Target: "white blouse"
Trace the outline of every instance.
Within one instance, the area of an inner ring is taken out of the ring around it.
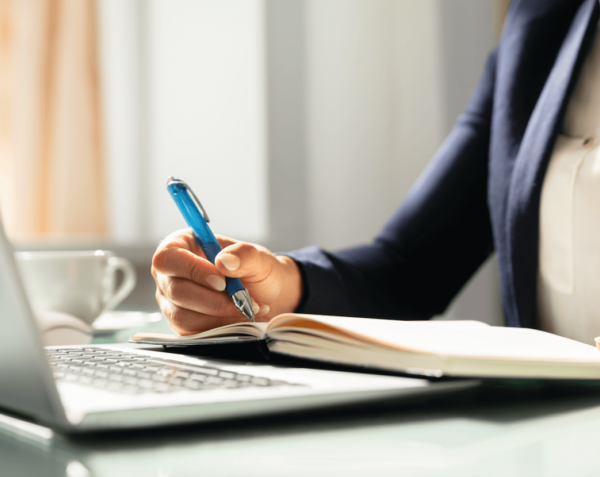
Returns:
[[[538,294],[539,316],[539,326],[543,330],[593,345],[595,337],[600,336],[600,147],[600,37],[597,32],[594,45],[587,58],[575,91],[569,103],[562,131],[558,137],[551,157],[542,188],[540,209]]]

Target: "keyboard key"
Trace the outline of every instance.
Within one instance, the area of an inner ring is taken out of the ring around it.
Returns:
[[[108,382],[106,386],[107,390],[118,392],[122,390],[123,389],[123,385],[121,383],[115,382]]]
[[[218,369],[209,368],[205,367],[199,367],[193,366],[195,367],[191,368],[193,371],[200,372],[204,374],[206,374],[216,376],[218,375],[219,371]]]
[[[171,386],[167,384],[163,383],[154,383],[152,390],[159,392],[168,392],[171,388]]]
[[[131,385],[129,386],[124,386],[121,389],[122,392],[128,394],[137,394],[144,391],[142,390],[144,389],[139,388],[136,386]]]
[[[191,364],[173,360],[167,360],[151,358],[146,361],[149,363],[154,363],[166,365],[184,370],[189,370],[189,371],[198,373],[199,372],[206,374],[213,375],[218,375],[219,370],[215,368],[211,368],[202,366],[198,366]]]
[[[183,382],[183,386],[195,390],[202,389],[203,387],[202,383],[199,382],[194,380],[188,379]]]
[[[47,358],[54,370],[53,374],[57,380],[64,380],[85,385],[90,385],[114,392],[133,394],[145,392],[177,392],[185,389],[198,391],[219,388],[232,389],[255,386],[291,385],[283,381],[274,381],[264,378],[222,370],[169,359],[146,357],[136,354],[90,347],[81,349],[76,348],[47,351]]]
[[[137,384],[139,386],[145,389],[152,389],[152,388],[154,384],[151,380],[145,379],[140,379]]]

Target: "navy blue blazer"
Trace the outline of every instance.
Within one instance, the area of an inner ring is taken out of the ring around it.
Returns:
[[[304,295],[297,312],[403,319],[426,319],[443,312],[462,287],[494,250],[498,254],[504,312],[508,326],[535,327],[537,314],[538,227],[541,187],[547,166],[569,99],[586,54],[592,44],[599,15],[598,0],[521,0],[512,2],[500,42],[487,61],[482,78],[467,108],[430,164],[411,190],[407,198],[372,244],[331,253],[312,247],[288,254],[298,262],[303,276]]]

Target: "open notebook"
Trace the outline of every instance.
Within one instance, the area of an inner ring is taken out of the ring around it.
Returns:
[[[247,322],[229,325],[189,336],[143,333],[131,337],[130,341],[164,345],[191,346],[221,340],[244,338],[262,340],[272,353],[333,363],[396,371],[410,374],[430,376],[501,377],[600,379],[600,351],[594,347],[538,330],[489,326],[477,321],[398,321],[313,315],[285,314],[276,317],[268,323],[253,323]]]

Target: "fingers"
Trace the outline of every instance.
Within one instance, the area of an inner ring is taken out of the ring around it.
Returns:
[[[172,330],[183,336],[202,332],[214,328],[246,320],[241,314],[235,316],[217,317],[196,312],[176,305],[169,300],[157,290],[157,301]]]
[[[267,250],[262,247],[252,244],[241,242],[237,242],[225,248],[217,256],[215,263],[216,269],[223,275],[232,277],[245,278],[245,281],[252,282],[258,282],[264,280],[270,273],[274,265],[275,257]]]
[[[277,287],[269,286],[275,274],[271,274],[271,280],[267,279],[277,258],[261,246],[238,242],[224,236],[216,236],[224,251],[218,255],[216,265],[210,263],[197,243],[191,230],[181,230],[169,235],[159,246],[152,260],[152,274],[157,284],[156,299],[171,328],[179,334],[191,334],[231,323],[247,321],[224,291],[226,283],[225,276],[234,277],[243,277],[244,282],[253,287],[252,296],[258,297],[262,307],[253,302],[256,317],[258,321],[267,321],[271,308],[266,303],[271,304],[277,292]]]
[[[191,232],[187,230],[183,230],[171,235],[164,240],[158,248],[152,260],[152,272],[156,279],[156,273],[160,273],[168,276],[184,278],[205,286],[213,290],[222,291],[225,289],[226,283],[223,276],[217,271],[216,267],[206,259],[204,254],[196,242]]]
[[[175,305],[181,307],[200,313],[220,317],[236,315],[237,309],[226,293],[211,290],[193,281],[184,278],[167,276],[163,274],[157,274],[156,279],[157,286],[165,297]]]
[[[216,267],[205,258],[199,256],[188,250],[177,247],[166,247],[156,252],[153,258],[153,269],[157,272],[163,275],[182,278],[205,286],[212,290],[223,291],[226,285],[223,275],[218,271]]]
[[[233,307],[232,315],[221,316],[217,316],[192,310],[177,304],[172,300],[165,296],[161,288],[157,286],[156,299],[162,312],[167,319],[171,328],[180,335],[187,335],[202,332],[213,328],[222,326],[233,323],[248,321],[234,305]],[[271,309],[267,306],[260,307],[255,303],[253,303],[255,312],[257,319],[267,314]]]

